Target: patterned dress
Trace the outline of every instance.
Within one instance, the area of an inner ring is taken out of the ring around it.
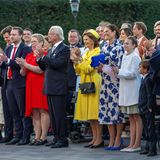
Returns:
[[[100,98],[99,115],[99,123],[102,124],[114,124],[123,123],[124,121],[124,116],[121,112],[118,104],[119,92],[119,80],[116,75],[114,79],[110,74],[105,73],[107,72],[102,72],[102,82],[100,94]],[[121,63],[123,54],[124,54],[124,50],[123,46],[119,40],[120,39],[117,39],[110,45],[106,43],[102,49],[102,52],[104,52],[106,56],[106,59],[107,61],[105,66],[109,67],[115,65],[113,66],[117,66],[120,68]]]

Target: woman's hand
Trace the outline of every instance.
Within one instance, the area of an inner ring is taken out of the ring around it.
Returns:
[[[119,68],[114,66],[112,66],[112,72],[113,70],[114,74],[118,74],[119,72]]]
[[[35,56],[38,58],[40,58],[44,56],[44,51],[41,45],[37,45],[34,51],[33,51]]]
[[[104,64],[100,63],[101,64],[97,67],[96,68],[98,72],[98,73],[102,72],[102,67],[103,69]]]
[[[21,67],[20,72],[21,75],[24,76],[26,75],[26,69],[23,67]]]

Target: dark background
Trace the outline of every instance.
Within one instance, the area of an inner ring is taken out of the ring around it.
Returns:
[[[28,27],[32,29],[34,33],[38,33],[47,34],[49,28],[53,25],[60,25],[64,30],[65,36],[67,36],[67,32],[74,27],[74,20],[71,11],[69,0],[0,0],[0,30],[8,25],[16,26],[17,25],[23,28]],[[105,20],[115,24],[119,27],[124,22],[128,22],[132,23],[136,21],[142,21],[146,24],[148,28],[147,37],[149,38],[153,38],[153,26],[156,21],[160,20],[159,16],[160,16],[160,0],[81,0],[80,5],[79,12],[77,18],[77,28],[80,32],[82,34],[85,29],[96,28],[101,20]],[[3,43],[1,40],[1,46]]]

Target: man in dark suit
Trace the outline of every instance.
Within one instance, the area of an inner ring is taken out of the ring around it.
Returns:
[[[3,83],[1,92],[2,96],[2,103],[3,107],[4,121],[4,130],[5,136],[1,141],[0,139],[0,143],[5,143],[10,141],[13,137],[13,119],[10,111],[9,108],[8,102],[6,96],[6,91],[5,86]],[[4,28],[1,32],[1,33],[3,36],[3,38],[6,43],[6,47],[4,49],[4,53],[11,44],[10,33],[12,29],[12,26],[8,26]],[[5,80],[6,70],[6,66],[3,62],[0,67],[1,67],[1,75]]]
[[[67,103],[67,114],[72,115],[74,114],[74,103],[72,103],[72,99],[76,90],[77,74],[76,76],[75,70],[73,66],[73,63],[70,56],[70,59],[68,63],[67,75],[68,79],[68,86]],[[76,29],[71,29],[68,33],[68,40],[71,53],[74,47],[75,48],[80,48],[82,47],[81,42],[81,37],[79,33]],[[70,128],[71,130],[72,132],[72,127]],[[72,120],[71,123],[73,123]]]
[[[6,55],[0,55],[0,59],[5,67],[4,69],[6,74],[4,78],[4,84],[6,91],[6,96],[11,113],[14,122],[15,136],[12,140],[5,144],[11,145],[14,144],[22,145],[27,144],[29,143],[31,128],[31,121],[30,117],[26,118],[24,117],[25,113],[25,77],[20,76],[20,68],[21,68],[15,61],[16,57],[21,57],[25,58],[27,54],[31,52],[31,49],[23,43],[21,39],[22,39],[23,30],[19,27],[13,27],[10,34],[10,37],[13,45],[9,46],[6,51]]]
[[[154,94],[152,93],[153,91],[153,84],[150,73],[149,72],[149,60],[143,60],[140,65],[140,72],[143,76],[142,82],[140,87],[139,96],[139,101],[138,105],[140,113],[142,119],[144,132],[145,136],[145,140],[146,142],[144,150],[141,151],[140,154],[147,154],[147,156],[154,156],[157,154],[156,143],[157,139],[156,138],[155,127],[154,120],[154,116],[156,104],[156,98]]]
[[[37,58],[38,56],[37,62],[42,70],[46,71],[45,72],[44,91],[47,96],[48,100],[49,110],[51,122],[51,125],[53,129],[54,139],[51,145],[51,148],[55,148],[68,147],[68,142],[67,138],[68,136],[66,122],[66,106],[67,84],[67,67],[70,56],[70,52],[69,47],[64,44],[63,41],[64,40],[63,31],[61,27],[57,26],[52,26],[49,30],[48,34],[48,38],[49,42],[53,45],[51,49],[49,51],[47,56],[43,56],[43,52],[39,51],[39,53],[37,53]]]

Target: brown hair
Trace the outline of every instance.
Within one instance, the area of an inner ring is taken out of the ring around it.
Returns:
[[[140,64],[143,68],[148,70],[148,72],[150,68],[150,64],[148,59],[143,59],[140,63]]]
[[[119,38],[120,35],[119,30],[117,26],[113,24],[109,24],[105,27],[108,27],[113,33],[115,31],[116,34],[115,35],[116,38]]]
[[[41,34],[36,33],[31,36],[37,38],[37,39],[40,44],[41,41],[44,45],[44,36]]]
[[[125,39],[127,39],[131,40],[133,45],[135,45],[136,48],[138,46],[138,42],[136,38],[133,36],[129,36]]]
[[[6,26],[6,27],[2,29],[1,33],[3,36],[6,32],[7,34],[8,32],[9,36],[12,29],[12,26]]]
[[[33,33],[33,32],[30,28],[26,28],[22,31],[30,31],[31,33],[32,35]]]
[[[125,33],[127,37],[130,36],[134,35],[133,34],[132,30],[129,28],[123,28],[119,30],[122,31],[122,29]]]
[[[23,29],[20,27],[16,26],[11,28],[13,29],[11,30],[17,30],[19,34],[19,35],[23,35]]]
[[[99,47],[99,39],[97,39],[94,35],[89,32],[85,31],[82,36],[83,37],[86,35],[91,39],[94,41],[94,48]]]
[[[147,26],[143,23],[145,22],[136,22],[133,24],[136,25],[137,29],[138,27],[138,30],[142,29],[144,35],[147,31]]]

